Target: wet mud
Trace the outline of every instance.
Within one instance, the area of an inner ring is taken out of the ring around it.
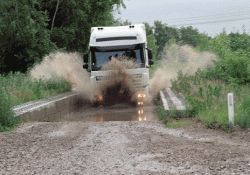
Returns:
[[[110,107],[93,107],[81,109],[75,112],[65,116],[63,120],[66,121],[89,121],[96,122],[115,121],[157,121],[156,112],[157,107],[156,106],[152,106],[132,107],[131,106],[124,104],[117,104]]]

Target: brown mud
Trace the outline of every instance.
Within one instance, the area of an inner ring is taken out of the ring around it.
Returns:
[[[110,71],[109,76],[102,83],[98,83],[92,86],[89,79],[89,73],[82,68],[83,63],[80,55],[76,53],[56,52],[50,54],[43,58],[43,61],[35,66],[30,72],[30,76],[37,79],[41,78],[45,79],[54,78],[58,78],[60,77],[66,79],[72,86],[72,90],[80,93],[86,98],[92,101],[93,104],[97,106],[101,103],[104,106],[108,106],[113,105],[117,103],[124,103],[134,105],[136,104],[136,96],[135,98],[136,91],[133,89],[132,84],[134,78],[132,75],[126,74],[125,69],[134,69],[140,66],[132,60],[127,57],[121,56],[117,58],[113,58],[107,63],[102,67],[102,71]]]
[[[159,121],[120,121],[98,122],[82,121],[67,121],[55,123],[26,123],[20,126],[14,131],[0,133],[0,174],[62,174],[145,174],[233,174],[250,174],[250,130],[245,130],[239,131],[237,130],[232,133],[204,129],[199,123],[194,123],[180,129],[175,129],[165,128]]]
[[[117,103],[124,103],[134,105],[136,104],[137,97],[136,96],[137,92],[132,88],[133,76],[126,74],[125,69],[133,69],[140,66],[127,57],[112,58],[109,62],[102,66],[102,70],[111,72],[110,73],[105,82],[94,85],[91,85],[89,79],[89,73],[82,68],[83,62],[81,56],[76,53],[70,53],[58,51],[45,56],[40,64],[38,64],[31,70],[30,74],[32,78],[56,78],[61,77],[67,80],[72,86],[72,90],[79,92],[85,96],[83,97],[90,99],[97,107],[100,103],[104,106],[113,105]],[[150,79],[149,84],[149,90],[150,94],[147,98],[147,102],[150,103],[157,95],[160,90],[166,87],[171,87],[171,79],[177,78],[177,73],[180,69],[185,73],[193,75],[198,68],[203,69],[207,66],[214,66],[212,61],[217,59],[216,55],[208,52],[198,52],[188,45],[180,46],[174,44],[170,46],[166,46],[162,54],[160,64],[161,66],[155,72],[153,78]]]
[[[133,88],[133,81],[136,81],[134,76],[126,73],[126,69],[134,69],[139,67],[139,64],[138,64],[132,60],[127,57],[122,56],[118,56],[117,58],[114,57],[102,67],[101,71],[109,71],[109,72],[108,76],[103,79],[103,82],[98,83],[95,87],[95,92],[92,93],[97,97],[101,96],[102,97],[101,104],[104,106],[109,106],[114,105],[119,103],[126,104],[130,104],[131,106],[135,106],[137,101],[136,100],[137,91]]]

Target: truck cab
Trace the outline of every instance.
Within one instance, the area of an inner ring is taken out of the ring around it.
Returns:
[[[135,88],[139,89],[138,94],[137,93],[138,98],[146,97],[148,95],[149,75],[149,69],[150,65],[153,65],[153,61],[151,60],[153,56],[151,50],[147,48],[146,32],[144,24],[139,24],[135,25],[124,26],[112,27],[92,27],[89,45],[89,53],[84,55],[84,63],[83,68],[88,70],[90,73],[90,82],[93,84],[100,82],[106,76],[108,76],[108,71],[101,71],[102,65],[106,64],[110,59],[112,57],[127,55],[132,56],[135,60],[140,66],[135,69],[126,69],[126,73],[137,77],[137,82],[134,83]],[[138,102],[139,105],[143,103]]]

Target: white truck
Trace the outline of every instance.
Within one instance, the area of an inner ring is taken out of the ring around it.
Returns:
[[[84,63],[83,68],[90,72],[90,82],[93,84],[100,82],[104,77],[108,76],[108,71],[101,71],[102,65],[108,62],[111,57],[123,55],[128,52],[132,52],[133,53],[137,63],[141,66],[134,69],[126,69],[126,73],[137,77],[138,82],[134,82],[134,86],[139,90],[137,95],[138,99],[136,103],[139,105],[143,105],[143,98],[147,97],[149,92],[148,85],[149,87],[149,67],[155,63],[152,60],[153,55],[151,50],[147,48],[146,31],[144,24],[139,24],[135,25],[124,26],[108,27],[92,27],[89,45],[89,54],[85,53],[83,57]]]

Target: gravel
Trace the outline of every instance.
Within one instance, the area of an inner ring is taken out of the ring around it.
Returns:
[[[178,129],[165,128],[159,121],[112,121],[106,122],[62,121],[64,122],[51,123],[41,122],[25,123],[14,131],[0,133],[0,174],[71,174],[75,175],[80,174],[250,174],[250,131],[241,129],[236,127],[233,133],[205,129],[198,123],[193,122],[190,126],[186,126]]]

